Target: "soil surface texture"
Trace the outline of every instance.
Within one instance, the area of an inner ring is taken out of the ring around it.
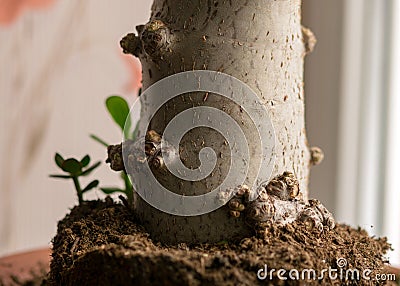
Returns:
[[[297,223],[287,225],[283,227],[271,226],[264,226],[263,230],[257,229],[254,236],[238,241],[222,241],[214,245],[207,244],[166,246],[152,241],[147,233],[137,222],[134,215],[130,209],[107,198],[105,201],[90,201],[74,208],[58,225],[58,232],[53,241],[53,251],[50,271],[44,285],[224,285],[397,285],[393,282],[371,281],[378,274],[385,273],[386,262],[383,256],[390,247],[385,238],[371,238],[366,231],[339,224],[332,230],[321,233],[316,230],[308,230],[303,224]],[[348,269],[359,269],[360,280],[345,280]],[[317,277],[324,276],[321,280],[310,279],[306,270],[302,278],[303,269],[314,269]],[[337,269],[337,279],[330,279],[329,272],[323,273],[323,269]],[[367,269],[371,270],[369,276],[371,280],[362,279],[362,272]],[[283,269],[280,274],[285,280],[278,278],[278,269]],[[339,279],[341,271],[343,279]],[[294,280],[298,274],[300,279]],[[271,274],[272,269],[276,270]]]

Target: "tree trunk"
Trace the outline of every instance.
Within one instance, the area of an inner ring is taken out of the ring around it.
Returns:
[[[286,172],[292,172],[299,182],[300,190],[304,199],[308,197],[308,181],[310,162],[310,153],[305,133],[303,74],[304,57],[312,44],[301,25],[301,0],[192,0],[154,0],[150,22],[146,26],[138,26],[138,36],[130,35],[121,43],[125,50],[139,57],[143,68],[143,89],[170,75],[185,71],[196,70],[210,70],[228,74],[246,83],[257,95],[267,110],[275,130],[276,142],[274,151],[275,159],[271,178]],[[167,243],[186,242],[212,242],[248,236],[251,230],[243,217],[236,218],[229,216],[229,209],[225,206],[208,214],[184,217],[167,214],[151,206],[142,199],[138,197],[135,207],[137,215],[154,239]],[[169,173],[155,174],[162,184],[171,191],[186,196],[204,194],[218,187],[230,171],[232,157],[224,137],[218,132],[207,127],[198,127],[187,133],[180,142],[180,156],[185,166],[192,169],[199,167],[199,151],[205,147],[212,147],[218,156],[216,167],[207,178],[194,182],[182,180]],[[162,107],[153,117],[150,128],[161,135],[169,121],[183,110],[199,106],[208,106],[218,108],[235,120],[241,127],[248,143],[250,155],[249,170],[246,183],[257,178],[257,167],[260,160],[260,151],[257,144],[258,132],[248,115],[235,103],[220,95],[197,92],[175,97]],[[152,97],[142,100],[142,116],[149,116],[147,106],[151,105]]]

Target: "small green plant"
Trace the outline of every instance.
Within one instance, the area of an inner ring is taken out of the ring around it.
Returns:
[[[89,185],[82,189],[79,182],[79,177],[88,175],[102,163],[98,162],[94,164],[94,165],[85,169],[90,164],[90,156],[86,155],[81,161],[71,158],[65,160],[60,154],[56,153],[55,157],[55,161],[58,167],[65,172],[69,174],[65,175],[49,175],[53,178],[72,179],[78,196],[79,204],[83,203],[83,194],[90,190],[95,188],[99,185],[99,181],[97,180],[92,181]],[[132,133],[131,130],[132,123],[129,115],[130,111],[129,106],[126,100],[119,96],[114,95],[107,98],[106,103],[107,110],[115,122],[121,129],[124,135],[124,138],[133,140],[136,138],[138,130],[138,122],[135,129]],[[126,195],[126,201],[123,197],[122,199],[127,205],[131,206],[133,205],[134,193],[133,187],[127,174],[122,171],[120,175],[124,183],[124,188],[109,187],[99,188],[104,194],[122,193]],[[90,137],[97,142],[106,147],[110,145],[106,141],[95,135],[91,134]],[[139,89],[139,96],[141,92]]]
[[[89,183],[86,187],[82,189],[79,180],[80,177],[87,176],[101,164],[101,162],[97,162],[88,168],[90,163],[91,159],[89,155],[84,156],[80,161],[74,158],[65,159],[58,153],[56,153],[55,158],[55,162],[58,167],[68,175],[49,175],[53,178],[68,179],[72,179],[77,193],[79,204],[83,204],[83,194],[95,188],[99,185],[99,181],[95,180]]]
[[[106,102],[106,106],[109,113],[115,122],[120,128],[124,134],[124,138],[133,140],[136,139],[137,134],[138,130],[138,123],[137,123],[133,132],[131,132],[132,121],[129,115],[130,111],[129,106],[126,100],[120,96],[114,95],[107,98]],[[134,191],[131,183],[127,174],[123,170],[120,175],[124,183],[124,188],[111,187],[99,188],[106,194],[121,193],[125,194],[127,201],[128,205],[132,207],[133,201],[133,195]],[[98,136],[92,134],[90,137],[97,142],[106,147],[110,145]],[[139,91],[140,96],[141,91]]]

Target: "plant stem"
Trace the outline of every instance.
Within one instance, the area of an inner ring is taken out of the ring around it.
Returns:
[[[72,178],[76,189],[78,198],[79,204],[82,204],[83,202],[83,193],[81,188],[80,185],[78,178],[79,177],[73,176],[73,178]]]
[[[90,137],[91,138],[102,145],[106,147],[108,147],[109,144],[97,136],[93,134],[91,134]]]
[[[127,197],[128,204],[131,206],[133,205],[133,187],[129,180],[129,178],[127,174],[125,173],[123,173],[123,177],[125,185],[125,193]]]

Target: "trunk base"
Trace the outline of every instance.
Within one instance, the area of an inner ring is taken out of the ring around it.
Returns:
[[[384,273],[385,263],[383,256],[390,246],[384,238],[370,238],[364,230],[357,230],[345,225],[338,225],[335,229],[321,233],[316,230],[309,230],[301,223],[289,224],[283,227],[270,226],[266,232],[238,241],[224,241],[214,244],[202,244],[192,245],[182,244],[167,246],[152,241],[146,231],[136,221],[134,215],[125,207],[107,198],[106,202],[96,201],[86,203],[73,209],[70,214],[58,224],[58,232],[53,241],[53,250],[51,268],[46,284],[51,285],[230,285],[299,285],[303,284],[314,285],[340,284],[340,280],[330,280],[327,272],[322,282],[317,280],[279,280],[276,271],[272,274],[272,279],[259,280],[256,273],[267,265],[269,270],[287,269],[286,278],[290,269],[298,269],[300,274],[302,269],[313,269],[319,273],[324,269],[340,269],[337,264],[337,259],[342,258],[347,260],[347,267],[360,269],[372,269],[371,277],[377,273]],[[354,283],[358,285],[370,285],[371,281],[362,280]],[[342,281],[346,285],[351,283]]]

